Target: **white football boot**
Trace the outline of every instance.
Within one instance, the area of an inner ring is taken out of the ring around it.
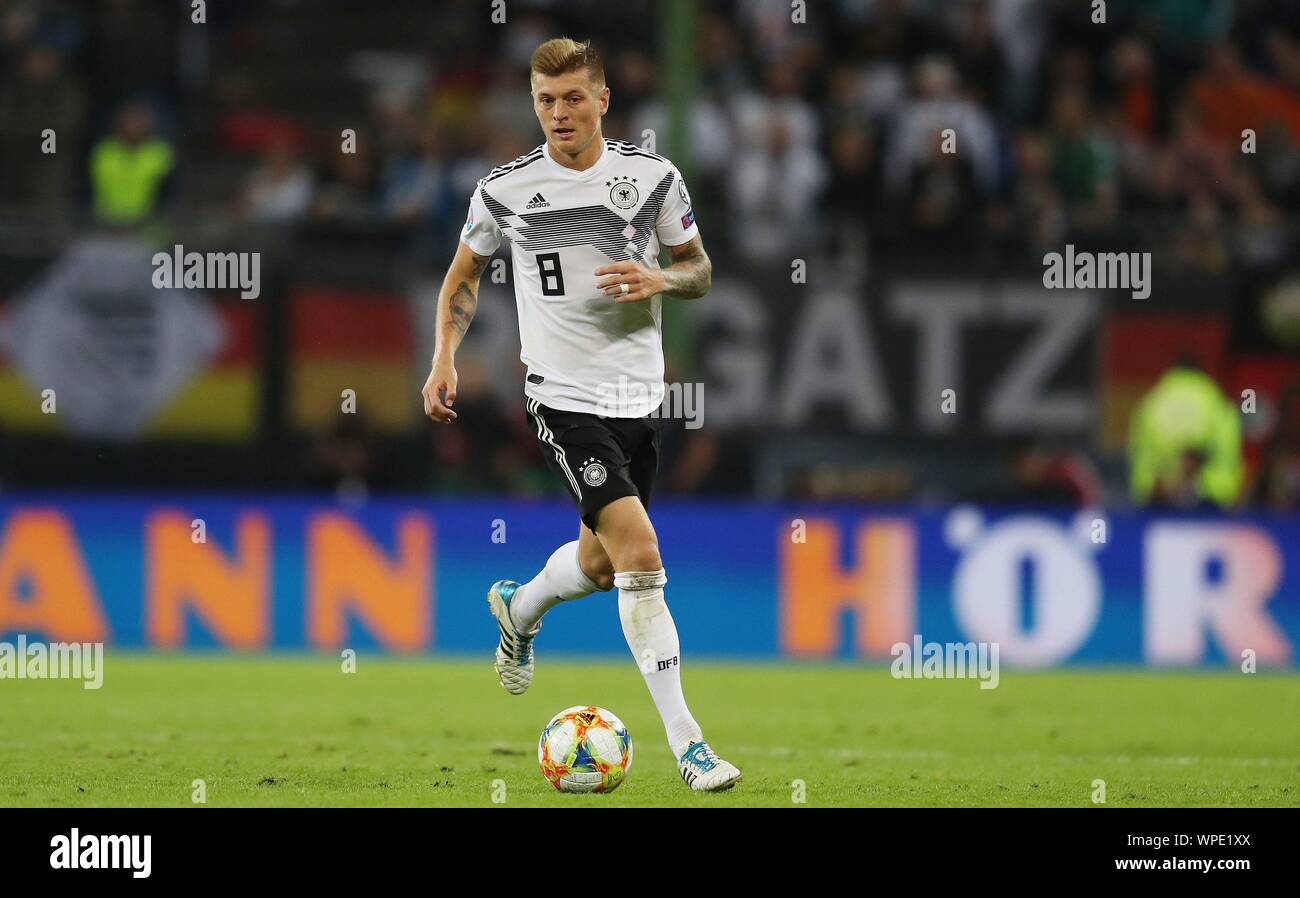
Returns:
[[[495,655],[495,668],[502,686],[509,692],[516,695],[523,694],[530,686],[534,670],[533,640],[541,628],[540,620],[531,632],[525,633],[517,629],[510,615],[509,606],[520,584],[509,580],[501,580],[493,584],[487,595],[489,609],[497,620],[500,634],[499,642]]]
[[[741,780],[741,771],[734,765],[718,757],[704,740],[691,743],[678,760],[679,770],[684,780],[694,791],[723,791],[729,789]]]

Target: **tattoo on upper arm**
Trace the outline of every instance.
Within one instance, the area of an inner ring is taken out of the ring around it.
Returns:
[[[704,254],[702,244],[698,236],[685,243],[668,248],[675,261],[681,261],[687,259],[699,257]]]
[[[476,279],[480,277],[488,264],[490,257],[473,254],[472,261],[471,276]]]

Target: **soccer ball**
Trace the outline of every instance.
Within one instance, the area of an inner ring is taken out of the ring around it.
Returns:
[[[558,791],[575,793],[596,792],[611,792],[621,784],[632,761],[633,747],[631,738],[624,724],[608,710],[588,705],[568,708],[556,715],[544,728],[538,746],[538,759],[543,775]]]

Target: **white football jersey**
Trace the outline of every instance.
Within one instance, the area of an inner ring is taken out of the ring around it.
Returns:
[[[678,171],[668,159],[626,142],[604,138],[603,154],[592,167],[578,172],[555,163],[545,144],[492,171],[476,185],[461,240],[475,253],[486,257],[496,252],[503,236],[510,241],[523,362],[528,366],[525,394],[554,409],[629,418],[647,416],[662,403],[664,368],[661,329],[661,298],[620,304],[597,288],[596,268],[628,259],[657,268],[660,246],[683,245],[698,234],[688,192]]]

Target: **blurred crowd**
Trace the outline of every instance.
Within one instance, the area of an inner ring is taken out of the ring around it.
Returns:
[[[805,24],[790,27],[791,5],[783,0],[732,0],[698,5],[694,28],[697,87],[681,155],[712,253],[750,269],[787,268],[792,257],[837,256],[849,268],[876,255],[955,254],[1030,262],[1067,242],[1154,252],[1158,263],[1211,274],[1233,268],[1280,271],[1294,258],[1300,191],[1300,0],[1107,0],[1100,23],[1095,3],[1065,0],[812,0]],[[386,230],[399,238],[407,264],[433,275],[448,261],[476,179],[541,142],[527,91],[528,58],[536,44],[559,33],[592,38],[603,51],[613,96],[605,133],[639,143],[666,135],[671,112],[658,45],[665,27],[655,3],[629,4],[613,17],[599,2],[510,2],[507,28],[494,24],[484,3],[394,3],[366,12],[365,35],[327,25],[349,14],[348,4],[313,0],[210,3],[204,29],[173,27],[192,6],[155,0],[6,0],[0,3],[0,202],[44,216],[88,217],[114,227],[197,213],[244,227]],[[1061,464],[1024,445],[1009,466],[1031,491],[1041,479],[1072,501],[1090,501],[1098,490],[1085,457]],[[719,447],[685,446],[681,483],[699,483]],[[503,485],[491,471],[511,463],[445,444],[439,454],[481,459],[486,487]],[[58,134],[57,160],[34,155],[29,135],[47,128]],[[1293,442],[1293,418],[1279,428],[1275,443]],[[493,423],[484,440],[512,432],[508,421]],[[356,152],[338,151],[350,131]],[[1156,484],[1134,496],[1164,495]]]
[[[763,266],[837,245],[852,253],[922,248],[1039,254],[1068,240],[1118,240],[1194,267],[1219,269],[1235,258],[1262,265],[1280,260],[1291,246],[1285,214],[1300,198],[1300,8],[1289,0],[1109,0],[1100,24],[1090,4],[1057,0],[844,0],[810,4],[807,24],[789,27],[790,4],[775,0],[703,4],[695,25],[699,87],[691,113],[689,168],[698,205],[709,210],[710,236],[748,264]],[[591,36],[605,52],[613,101],[605,132],[637,142],[666,133],[668,110],[653,42],[626,40],[629,33],[658,34],[654,4],[632,4],[619,18],[593,14],[596,4],[512,4],[508,28],[497,28],[471,3],[446,3],[394,47],[333,59],[333,46],[296,45],[300,66],[363,86],[330,111],[269,105],[247,60],[272,39],[255,3],[213,4],[201,42],[178,41],[168,23],[189,6],[137,0],[9,0],[0,7],[0,120],[6,152],[4,199],[51,209],[81,203],[103,221],[141,219],[165,201],[180,144],[199,93],[216,129],[214,150],[240,153],[253,160],[237,181],[229,210],[242,220],[280,225],[303,220],[388,223],[439,236],[455,232],[474,184],[483,172],[540,142],[525,86],[530,48],[558,31]],[[54,129],[66,150],[54,166],[17,145],[34,127]],[[328,12],[331,3],[268,3],[303,18]],[[357,132],[356,153],[338,153],[336,124]],[[432,267],[446,255],[437,239],[415,240]],[[206,199],[200,184],[182,180],[181,203]]]

